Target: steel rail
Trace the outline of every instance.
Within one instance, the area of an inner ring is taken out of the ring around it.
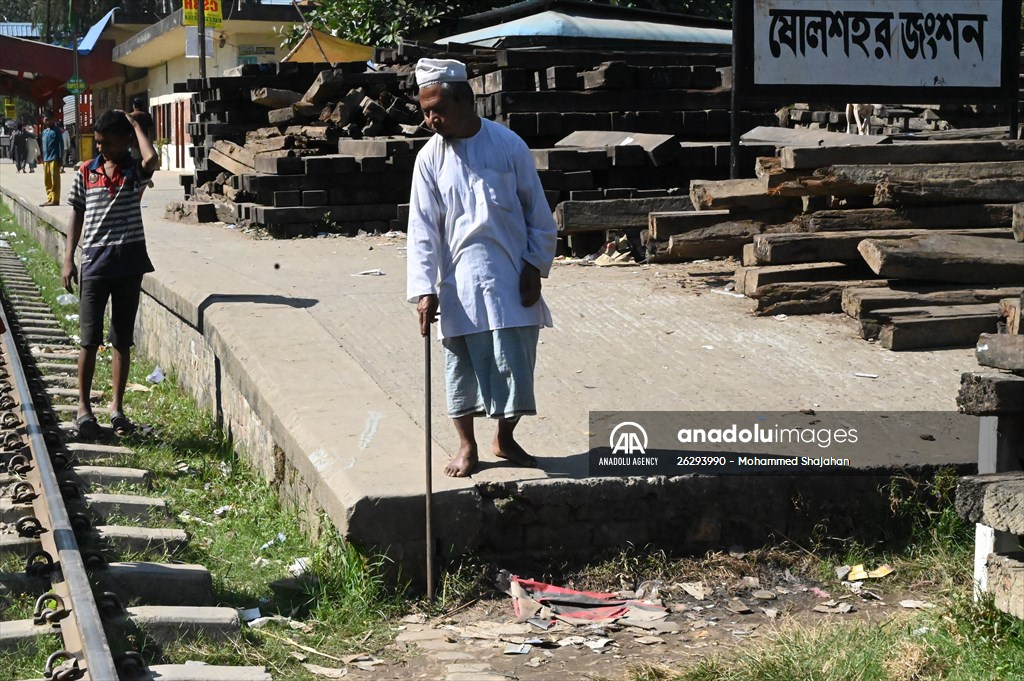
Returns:
[[[7,349],[9,372],[15,385],[23,414],[26,433],[33,456],[32,463],[38,473],[42,489],[38,491],[44,499],[51,526],[46,528],[57,552],[56,556],[71,603],[71,616],[61,621],[62,629],[73,624],[84,656],[83,672],[93,681],[115,681],[119,677],[85,567],[43,435],[42,429],[6,311],[0,306],[0,316],[6,328],[2,338]]]

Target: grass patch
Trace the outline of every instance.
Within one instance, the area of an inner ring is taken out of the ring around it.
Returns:
[[[336,657],[359,652],[377,652],[393,638],[387,622],[402,611],[403,599],[385,584],[382,560],[366,557],[342,539],[324,518],[320,526],[327,528],[315,542],[306,537],[296,515],[281,507],[275,490],[257,476],[246,461],[236,455],[208,414],[197,407],[170,375],[158,385],[145,381],[155,367],[146,357],[134,356],[129,381],[151,389],[126,393],[126,412],[138,423],[154,425],[158,436],[125,440],[135,453],[101,462],[105,465],[145,468],[152,471],[152,489],[146,491],[123,483],[103,491],[162,497],[168,504],[168,517],[161,521],[146,520],[145,525],[184,528],[190,535],[190,545],[173,560],[203,564],[214,574],[214,594],[218,605],[240,608],[259,607],[263,615],[284,615],[300,621],[301,629],[270,623],[264,631],[244,627],[239,641],[229,644],[202,641],[159,647],[138,631],[129,638],[150,664],[177,663],[199,659],[211,664],[268,666],[276,679],[316,679],[289,655],[299,649],[281,640],[281,636]],[[55,298],[63,292],[58,265],[15,222],[8,208],[0,205],[0,230],[19,256],[67,333],[73,337],[78,331],[78,320],[65,318],[78,312],[77,306],[58,306]],[[0,654],[0,668],[17,670],[15,677],[41,677],[46,655],[22,650]],[[109,396],[110,378],[109,352],[100,352],[94,388]],[[309,572],[297,581],[286,570],[299,558],[309,558]],[[34,597],[10,597],[12,609],[31,612]],[[23,561],[5,556],[0,561],[3,570],[22,571]],[[310,654],[311,661],[328,667],[338,663]],[[130,522],[122,516],[112,515],[106,522]]]

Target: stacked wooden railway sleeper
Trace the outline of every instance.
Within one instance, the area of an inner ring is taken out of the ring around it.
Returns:
[[[1020,296],[1024,278],[1024,141],[964,141],[884,144],[841,147],[788,147],[775,157],[758,159],[759,200],[798,200],[807,209],[788,224],[763,227],[742,250],[742,265],[736,273],[736,290],[755,299],[757,314],[803,314],[845,312],[859,322],[861,336],[893,350],[901,350],[974,345],[979,333],[996,332],[1002,299]]]
[[[168,216],[189,221],[221,220],[261,225],[282,236],[329,230],[405,229],[412,162],[429,131],[423,129],[411,72],[416,57],[438,53],[403,44],[404,54],[379,49],[377,71],[367,71],[364,64],[343,64],[328,70],[321,65],[285,73],[285,64],[264,74],[241,66],[239,76],[210,79],[205,89],[193,80],[181,86],[194,93],[196,174],[183,180],[195,200],[169,206]],[[678,210],[689,206],[685,186],[694,177],[721,178],[729,173],[727,69],[720,68],[729,56],[676,53],[604,53],[584,51],[455,50],[439,55],[460,58],[468,64],[479,113],[517,131],[532,148],[549,204],[556,212],[570,248],[589,254],[602,242],[611,216],[640,230],[651,210]],[[743,113],[745,121],[774,121],[773,113]],[[750,168],[757,150],[745,149]]]
[[[400,213],[398,204],[408,199],[414,155],[430,133],[423,126],[417,103],[403,92],[406,75],[399,69],[368,71],[363,61],[326,68],[321,64],[292,73],[246,74],[209,79],[207,89],[191,79],[185,86],[196,93],[192,102],[200,122],[190,124],[193,135],[196,172],[184,180],[193,180],[197,186],[185,188],[193,200],[168,205],[167,217],[193,222],[220,221],[261,225],[280,237],[324,231],[386,230],[394,227]]]
[[[918,135],[956,129],[1004,126],[1007,118],[1006,106],[998,104],[978,105],[949,104],[945,105],[892,105],[880,104],[856,105],[861,109],[855,113],[843,103],[833,104],[798,103],[777,111],[779,126],[797,129],[843,132],[856,130],[858,116],[867,133],[874,134],[897,135]],[[851,120],[847,120],[848,113],[853,113]]]

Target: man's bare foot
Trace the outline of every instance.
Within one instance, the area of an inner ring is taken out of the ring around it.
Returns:
[[[503,437],[496,435],[492,445],[494,455],[499,458],[507,460],[516,465],[526,467],[537,467],[537,462],[536,458],[526,452],[511,436]]]
[[[478,453],[475,447],[463,446],[445,467],[444,472],[448,477],[468,477],[473,471],[479,463]]]

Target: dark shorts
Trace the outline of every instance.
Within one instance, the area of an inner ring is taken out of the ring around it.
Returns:
[[[109,298],[111,302],[111,320],[109,340],[114,347],[125,348],[134,346],[134,327],[140,298],[142,275],[114,278],[89,278],[82,281],[80,287],[80,307],[81,347],[98,347],[102,344],[104,313]]]

